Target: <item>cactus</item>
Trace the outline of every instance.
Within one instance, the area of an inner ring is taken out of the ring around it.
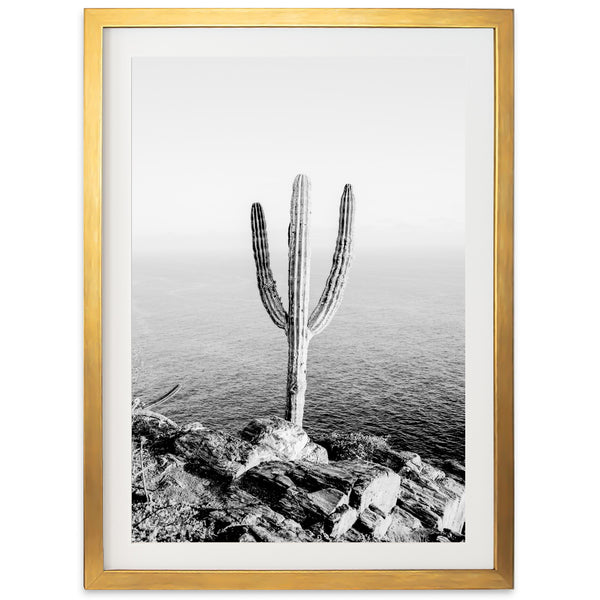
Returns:
[[[306,175],[297,175],[293,185],[288,236],[289,259],[288,272],[288,312],[284,309],[271,269],[265,218],[261,203],[253,203],[251,211],[252,239],[259,292],[263,304],[269,316],[276,326],[284,330],[288,340],[288,362],[286,412],[285,418],[298,426],[302,426],[305,399],[308,346],[311,338],[325,329],[340,305],[352,256],[352,240],[354,209],[354,196],[350,185],[345,185],[340,204],[338,233],[331,269],[319,301],[309,316],[310,251],[309,236],[310,209],[309,205],[310,183]]]

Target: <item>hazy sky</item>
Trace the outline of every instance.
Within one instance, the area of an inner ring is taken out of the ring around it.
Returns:
[[[356,247],[377,249],[394,247],[462,247],[464,235],[465,62],[461,57],[431,57],[405,58],[133,58],[132,71],[133,255],[151,251],[219,253],[246,251],[250,248],[250,205],[259,200],[264,206],[272,247],[285,248],[292,180],[297,173],[306,173],[312,181],[312,243],[315,250],[334,247],[338,206],[344,183],[352,183],[356,198]]]

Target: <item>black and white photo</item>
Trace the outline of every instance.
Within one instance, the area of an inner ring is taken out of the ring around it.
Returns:
[[[137,57],[132,59],[132,162],[131,365],[132,371],[131,542],[334,542],[459,543],[467,540],[465,488],[465,265],[467,67],[462,57],[433,55],[405,57]]]

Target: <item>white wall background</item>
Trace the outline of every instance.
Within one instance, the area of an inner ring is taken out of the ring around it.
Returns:
[[[470,7],[516,7],[516,229],[516,592],[518,598],[592,597],[596,591],[595,574],[600,556],[596,526],[599,505],[598,450],[600,343],[600,179],[600,88],[597,28],[600,10],[596,0],[514,0],[510,2],[469,2]],[[31,2],[5,5],[0,48],[2,71],[0,102],[0,249],[2,282],[0,317],[2,425],[2,471],[1,518],[3,590],[7,597],[82,598],[82,97],[82,2]],[[97,6],[164,6],[169,2],[93,2]],[[457,6],[456,2],[414,2],[410,6]],[[452,596],[485,597],[486,592],[455,592]],[[371,598],[374,592],[354,592],[353,597]],[[273,6],[315,4],[278,1]],[[428,599],[434,592],[404,594]],[[345,0],[339,6],[365,5]],[[397,5],[379,0],[378,6]]]

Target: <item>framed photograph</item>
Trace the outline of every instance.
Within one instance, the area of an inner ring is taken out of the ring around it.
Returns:
[[[511,10],[309,9],[89,9],[85,10],[84,191],[85,301],[84,580],[87,589],[358,589],[511,588],[513,578],[513,14]]]

